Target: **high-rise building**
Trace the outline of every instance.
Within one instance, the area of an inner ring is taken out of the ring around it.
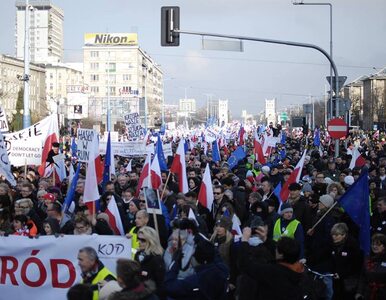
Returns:
[[[141,49],[138,44],[137,34],[131,33],[85,33],[85,46],[83,47],[84,59],[84,82],[89,88],[90,95],[89,106],[89,117],[101,120],[101,116],[106,116],[108,101],[110,102],[111,114],[111,125],[119,123],[123,123],[124,115],[136,112],[140,114],[142,124],[145,124],[145,115],[147,120],[147,126],[151,127],[156,125],[160,125],[163,94],[162,83],[163,74],[161,70],[154,60]],[[101,122],[105,123],[105,117],[103,117]]]
[[[61,62],[63,59],[63,25],[64,15],[62,10],[54,5],[48,0],[34,0],[29,2],[29,7],[28,7],[30,15],[29,21],[30,35],[30,58],[31,62],[44,64]],[[24,56],[25,19],[26,5],[25,1],[16,1],[16,45],[16,57],[23,60]]]

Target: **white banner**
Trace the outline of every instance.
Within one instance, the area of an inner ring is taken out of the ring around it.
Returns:
[[[17,236],[0,237],[0,281],[1,299],[66,299],[66,294],[69,288],[75,284],[81,282],[81,272],[78,266],[77,257],[79,249],[89,245],[97,251],[98,256],[106,267],[115,274],[117,258],[131,258],[131,240],[125,237],[117,236],[85,235],[79,236],[68,235],[63,237],[46,236],[42,236],[37,239],[31,239],[27,237]]]
[[[169,156],[173,156],[172,148],[172,144],[170,143],[166,143],[168,144],[163,144],[163,150],[165,158],[167,158]]]
[[[25,164],[30,165],[41,165],[42,149],[42,144],[40,140],[29,139],[28,142],[24,140],[18,140],[12,141],[11,147],[9,151],[9,160],[13,166],[24,166]]]
[[[144,143],[144,141],[139,141],[117,142],[111,142],[112,150],[114,155],[117,155],[125,157],[132,156],[142,156],[146,155],[149,151]],[[104,142],[100,141],[99,144],[99,153],[104,155],[106,151],[106,146],[107,142]],[[154,145],[152,145],[153,149],[152,153],[154,153]]]
[[[8,132],[9,130],[7,118],[6,114],[1,105],[0,108],[0,131],[3,132]]]
[[[90,158],[90,154],[92,153],[93,149],[92,150],[93,144],[93,140],[98,138],[97,135],[96,131],[92,129],[85,129],[79,128],[77,132],[77,156],[79,161],[84,162],[88,162]]]

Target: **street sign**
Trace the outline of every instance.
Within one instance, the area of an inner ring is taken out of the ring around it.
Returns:
[[[327,127],[328,132],[332,138],[338,139],[346,136],[347,135],[348,127],[347,123],[342,119],[338,118],[333,118],[335,119],[332,119],[328,122]]]
[[[350,110],[352,104],[350,99],[344,98],[339,98],[339,114],[342,115]],[[335,111],[336,107],[335,100],[336,102],[336,97],[333,97],[332,99],[333,116],[335,116]],[[328,104],[327,106],[328,114],[331,115],[330,108],[331,110],[331,101],[329,98],[328,100]]]
[[[347,79],[347,76],[338,76],[338,84],[339,86],[338,93],[341,88],[342,88],[344,84]],[[336,95],[337,91],[335,80],[335,76],[332,76],[332,89],[335,93]],[[327,76],[326,78],[329,84],[331,85],[331,76]]]

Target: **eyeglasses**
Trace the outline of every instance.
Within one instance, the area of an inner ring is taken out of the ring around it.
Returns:
[[[215,192],[212,194],[216,195],[220,195],[222,193],[220,192]]]
[[[28,206],[18,206],[18,208],[22,209],[26,209],[30,207]]]

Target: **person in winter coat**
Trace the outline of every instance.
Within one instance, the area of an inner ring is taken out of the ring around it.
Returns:
[[[372,238],[371,248],[372,252],[370,256],[366,259],[362,269],[357,292],[354,299],[368,299],[375,300],[386,299],[386,236],[382,234],[374,234]]]
[[[160,288],[163,282],[165,274],[165,265],[162,257],[163,255],[163,249],[160,243],[157,232],[151,227],[146,226],[138,230],[137,238],[139,245],[138,250],[135,255],[135,261],[140,262],[143,277],[147,280],[151,280],[155,282],[157,290]]]
[[[300,252],[300,258],[304,258],[304,233],[302,225],[294,216],[294,211],[290,203],[287,202],[281,205],[281,216],[275,223],[273,231],[273,240],[277,242],[280,238],[284,236],[292,238],[297,240],[300,246],[301,251]]]
[[[336,223],[331,230],[331,234],[333,242],[332,250],[332,257],[334,268],[334,273],[336,273],[333,284],[334,290],[334,299],[339,300],[353,299],[357,289],[363,258],[357,241],[349,236],[348,227],[345,223]]]
[[[172,266],[166,274],[164,284],[164,288],[168,299],[179,300],[179,299],[190,300],[226,300],[227,284],[227,279],[229,275],[228,269],[225,264],[220,261],[216,257],[214,245],[203,239],[197,242],[194,257],[195,273],[183,279],[178,279],[178,275],[182,257],[182,252],[177,253],[174,258],[174,262]]]
[[[214,245],[219,252],[221,258],[230,270],[231,262],[231,250],[233,242],[233,235],[231,234],[232,222],[230,218],[226,216],[222,216],[220,220],[217,221],[214,232],[210,240]]]
[[[122,290],[114,293],[109,296],[108,300],[155,300],[159,299],[155,294],[155,286],[154,282],[150,281],[143,281],[141,274],[141,267],[139,263],[135,261],[124,259],[118,259],[117,262],[116,272],[117,274],[117,280],[119,284],[122,288]]]
[[[47,218],[43,223],[44,235],[54,235],[59,233],[60,231],[60,226],[58,220],[53,218]]]
[[[297,300],[304,299],[304,295],[301,283],[304,270],[304,266],[298,262],[300,251],[299,243],[295,240],[287,237],[283,237],[278,241],[276,251],[276,264],[271,264],[261,263],[249,255],[250,249],[248,242],[252,235],[252,231],[250,227],[244,227],[241,248],[239,252],[238,261],[240,270],[252,278],[257,286],[262,288],[258,289],[258,297],[252,299],[277,300]],[[260,226],[257,231],[264,242],[267,237],[267,230]]]
[[[191,260],[194,253],[195,244],[194,241],[194,235],[189,232],[188,230],[184,229],[180,229],[176,228],[178,229],[174,229],[169,239],[168,246],[164,253],[163,258],[167,271],[173,262],[173,258],[176,252],[181,248],[183,255],[181,263],[181,268],[178,274],[178,279],[183,279],[190,275],[192,275],[194,272],[193,266]]]

